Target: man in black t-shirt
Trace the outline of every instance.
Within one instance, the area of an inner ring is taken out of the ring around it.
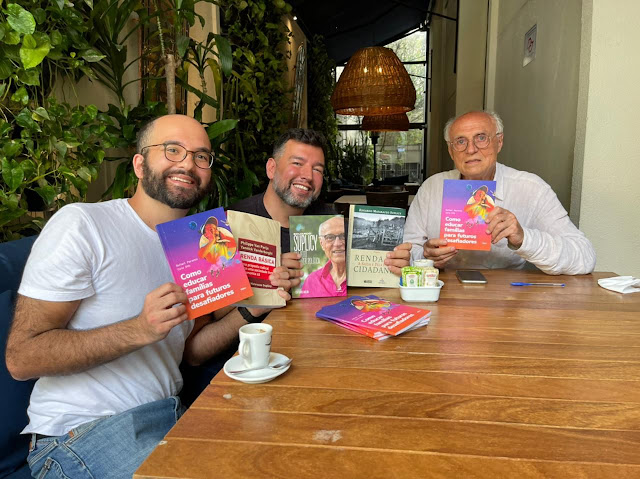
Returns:
[[[279,138],[274,147],[272,157],[267,161],[266,170],[270,181],[266,191],[235,203],[229,209],[248,213],[273,219],[279,222],[281,226],[282,265],[289,267],[291,278],[302,277],[302,266],[299,254],[290,252],[289,216],[335,214],[333,207],[318,200],[322,187],[325,162],[326,142],[322,134],[310,129],[290,129]],[[399,276],[402,266],[409,266],[411,243],[406,243],[396,247],[385,261],[385,265],[393,272]]]

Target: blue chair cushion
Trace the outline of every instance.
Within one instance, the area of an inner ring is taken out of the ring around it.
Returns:
[[[26,412],[29,402],[30,395],[35,381],[16,381],[8,373],[4,359],[6,342],[13,314],[15,298],[25,264],[33,243],[36,237],[29,237],[14,241],[0,244],[0,341],[2,357],[0,364],[0,437],[0,478],[9,477],[28,477],[28,465],[25,471],[29,440],[28,436],[19,434],[29,421]]]

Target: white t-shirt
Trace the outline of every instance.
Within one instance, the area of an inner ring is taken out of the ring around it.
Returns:
[[[468,268],[488,269],[505,268],[522,268],[527,261],[549,274],[587,274],[594,270],[596,259],[595,250],[586,236],[573,225],[566,211],[549,185],[537,175],[519,170],[497,163],[495,175],[496,187],[496,205],[512,212],[524,230],[524,241],[518,250],[509,248],[507,239],[503,239],[496,244],[491,245],[491,251],[460,250],[444,267],[453,269]],[[404,230],[404,242],[412,242],[412,260],[423,258],[423,245],[428,239],[440,237],[440,222],[442,205],[443,183],[444,179],[460,179],[460,171],[452,170],[431,176],[421,186],[409,209]]]
[[[143,222],[125,198],[96,204],[71,204],[64,207],[48,222],[34,245],[25,267],[19,293],[27,297],[49,301],[82,301],[67,327],[76,330],[92,329],[135,317],[141,312],[147,294],[161,285],[173,280],[157,234]],[[107,363],[77,374],[39,378],[34,387],[28,411],[30,422],[23,432],[59,436],[84,423],[125,411],[134,407],[177,394],[183,386],[179,369],[185,341],[193,327],[193,322],[185,322],[173,329],[166,338]]]

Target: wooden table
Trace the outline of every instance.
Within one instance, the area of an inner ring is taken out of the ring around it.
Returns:
[[[139,469],[137,478],[423,478],[427,477],[476,478],[640,478],[640,293],[624,295],[599,288],[595,279],[613,275],[605,272],[581,277],[551,277],[531,272],[487,271],[488,285],[460,285],[449,271],[440,276],[445,282],[439,303],[421,305],[434,311],[429,327],[379,343],[313,317],[318,308],[335,300],[319,299],[297,300],[268,316],[274,330],[272,350],[294,358],[291,370],[268,384],[248,385],[231,380],[222,371]],[[510,281],[565,281],[566,288],[512,287]],[[392,300],[399,300],[398,290],[349,289],[349,294],[373,293]]]

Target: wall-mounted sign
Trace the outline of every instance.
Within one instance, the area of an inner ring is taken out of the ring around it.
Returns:
[[[537,27],[537,23],[525,34],[524,41],[524,46],[523,67],[527,65],[535,59],[536,53],[536,43]]]

